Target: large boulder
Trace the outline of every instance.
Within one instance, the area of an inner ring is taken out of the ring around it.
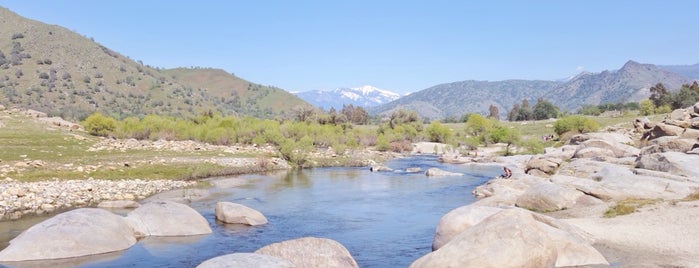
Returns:
[[[690,139],[696,140],[699,139],[699,129],[697,129],[687,128],[680,136],[681,138]]]
[[[685,176],[694,181],[699,181],[699,155],[681,153],[679,152],[663,152],[665,153],[660,153],[638,156],[636,163],[636,167],[646,169],[667,172],[671,173],[675,175]]]
[[[358,267],[358,265],[347,249],[339,243],[331,239],[310,237],[303,237],[305,238],[294,239],[268,245],[257,250],[255,253],[268,255],[288,260],[298,267]]]
[[[235,253],[231,254],[225,255],[206,260],[196,267],[199,268],[270,268],[286,268],[297,267],[294,264],[287,260],[268,255],[252,253]]]
[[[643,139],[651,140],[654,139],[665,136],[679,136],[683,133],[685,129],[681,127],[671,125],[662,123],[658,123],[652,128],[643,134]]]
[[[533,170],[537,170],[549,175],[554,173],[556,171],[563,161],[561,158],[554,157],[546,155],[541,156],[535,156],[530,159],[526,164],[525,171],[528,174],[532,174]]]
[[[576,205],[578,199],[585,195],[581,192],[574,189],[568,188],[549,182],[542,182],[529,188],[517,199],[516,204],[519,207],[542,212],[548,212],[571,208]]]
[[[599,156],[607,156],[620,158],[625,157],[634,157],[639,155],[640,151],[639,149],[629,145],[621,143],[617,143],[599,139],[590,139],[580,144],[580,146],[574,157],[581,158],[590,157],[590,155],[582,156],[581,152],[588,148],[597,148],[601,149],[605,151],[604,155]],[[611,152],[611,156],[610,154],[606,152]],[[598,155],[592,155],[593,157]]]
[[[649,145],[641,149],[641,154],[649,154],[667,152],[682,152],[684,153],[692,150],[696,146],[698,146],[699,141],[692,139],[686,139],[673,136],[665,136],[650,141]]]
[[[244,224],[253,226],[266,224],[268,222],[266,218],[263,214],[258,211],[248,207],[241,204],[234,203],[228,202],[218,202],[215,209],[215,213],[216,219],[225,223],[233,223]]]
[[[693,106],[693,110],[695,114],[699,114],[699,102],[695,103]]]
[[[438,168],[430,168],[426,171],[425,175],[428,176],[436,176],[434,177],[443,176],[461,176],[465,175],[462,173],[458,173],[445,171]]]
[[[411,268],[424,267],[553,267],[600,264],[608,265],[606,259],[595,249],[591,245],[594,241],[587,234],[572,226],[552,218],[516,208],[510,208],[496,213],[458,235],[441,248],[420,258],[411,264]]]
[[[502,208],[488,206],[470,205],[463,206],[450,211],[441,218],[436,228],[432,246],[433,251],[439,249],[459,234],[471,227],[479,223],[484,219],[502,210]]]
[[[90,208],[82,208],[62,213],[31,227],[12,240],[7,248],[0,252],[0,261],[6,262],[13,261],[42,260],[67,258],[99,254],[118,251],[127,249],[136,243],[136,239],[130,227],[122,217],[102,209]]]
[[[169,201],[154,201],[142,205],[128,214],[126,218],[133,228],[136,235],[140,237],[147,236],[180,236],[210,234],[212,231],[206,219],[195,210],[186,205]]]

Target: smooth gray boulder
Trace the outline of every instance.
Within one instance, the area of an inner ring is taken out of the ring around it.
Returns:
[[[643,134],[642,139],[650,140],[665,136],[680,136],[684,132],[684,128],[676,126],[666,124],[662,123],[658,123],[649,130]]]
[[[123,217],[117,215],[102,209],[92,208],[82,208],[59,214],[31,227],[12,240],[9,246],[0,252],[0,261],[4,262],[57,259],[99,254],[118,251],[127,249],[137,242],[132,230]]]
[[[658,171],[668,172],[675,175],[685,176],[694,181],[699,181],[699,155],[676,152],[666,152],[660,153],[639,156],[636,161],[636,167],[646,169]]]
[[[563,161],[563,159],[546,155],[541,156],[535,156],[530,159],[526,164],[525,171],[528,174],[532,174],[533,170],[538,170],[548,175],[552,174],[556,171]]]
[[[672,136],[665,136],[650,141],[648,146],[641,149],[641,154],[649,154],[667,152],[681,152],[685,153],[692,150],[695,146],[699,147],[698,143],[699,143],[696,139],[688,139]]]
[[[462,176],[465,174],[461,173],[458,173],[445,171],[438,168],[430,168],[426,171],[425,175],[428,176],[438,177],[441,176]]]
[[[305,237],[271,244],[257,250],[255,253],[268,255],[288,260],[298,267],[358,267],[358,265],[347,249],[339,243],[331,239],[310,237]]]
[[[411,264],[410,268],[427,267],[553,267],[600,264],[608,265],[606,259],[595,249],[590,245],[594,242],[590,236],[577,228],[558,220],[517,208],[510,208],[496,213],[458,235],[441,248],[422,257]]]
[[[634,157],[639,155],[640,151],[639,149],[629,145],[621,143],[617,143],[599,139],[590,139],[580,144],[580,146],[574,157],[579,158],[583,158],[583,156],[580,156],[580,151],[589,148],[597,148],[611,151],[611,155],[603,155],[606,156],[615,157],[619,158],[626,157]],[[586,157],[594,157],[595,155],[585,156]]]
[[[253,226],[266,224],[268,221],[263,214],[256,210],[240,204],[228,202],[218,202],[215,209],[215,213],[216,219],[225,223],[233,223],[244,224]]]
[[[212,231],[206,219],[195,210],[186,205],[169,201],[154,201],[142,205],[138,208],[128,213],[126,219],[132,227],[137,237],[150,236],[180,236],[210,234]]]
[[[537,184],[531,187],[518,197],[516,202],[516,206],[527,209],[542,212],[550,212],[575,207],[577,200],[584,196],[584,193],[577,190],[565,187],[546,181]]]
[[[252,253],[234,253],[232,254],[224,255],[207,260],[198,265],[197,268],[288,268],[297,267],[294,264],[287,260],[268,255]]]
[[[484,219],[502,210],[502,208],[488,206],[470,205],[463,206],[450,211],[441,218],[436,228],[432,246],[433,251],[442,247],[462,232],[479,223]]]

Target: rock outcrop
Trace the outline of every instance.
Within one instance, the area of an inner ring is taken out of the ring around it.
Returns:
[[[411,268],[424,267],[554,267],[600,264],[608,265],[606,259],[595,249],[591,246],[593,239],[575,227],[549,217],[529,212],[521,209],[513,208],[503,210],[484,219],[479,223],[467,229],[442,247],[420,258],[411,264]]]
[[[158,201],[146,203],[142,205],[128,214],[126,219],[132,227],[136,236],[140,237],[147,236],[180,236],[210,234],[212,231],[206,219],[200,214],[189,206],[182,204],[169,201]]]
[[[82,208],[59,214],[31,227],[10,242],[9,246],[0,252],[0,262],[57,259],[92,255],[124,250],[130,247],[136,243],[136,239],[128,223],[121,217],[105,210],[92,208]]]
[[[305,238],[294,239],[268,245],[257,250],[255,253],[273,256],[291,261],[297,267],[358,267],[358,265],[347,249],[339,243],[331,239],[310,237],[303,237]]]
[[[225,223],[232,223],[243,224],[253,226],[266,224],[268,222],[266,218],[263,214],[258,211],[248,207],[241,204],[234,203],[228,202],[219,202],[216,204],[215,213],[216,219]]]

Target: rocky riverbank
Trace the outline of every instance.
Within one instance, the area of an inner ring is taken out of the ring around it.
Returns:
[[[195,185],[196,181],[150,180],[143,180],[137,179],[116,181],[87,179],[89,180],[69,180],[63,181],[59,180],[35,182],[6,182],[0,183],[0,220],[14,220],[26,215],[41,214],[64,210],[76,207],[95,206],[103,201],[112,200],[139,200],[160,192],[187,187]]]
[[[512,170],[512,178],[495,178],[472,191],[480,199],[470,205],[455,209],[444,216],[437,226],[433,246],[434,251],[414,262],[410,267],[561,267],[568,266],[605,267],[612,263],[616,267],[695,267],[699,260],[699,241],[690,238],[699,235],[696,219],[699,211],[699,102],[691,108],[675,110],[659,123],[640,118],[634,122],[635,129],[611,128],[604,132],[576,135],[559,148],[548,148],[545,154],[507,157],[493,157],[488,165],[506,166]]]

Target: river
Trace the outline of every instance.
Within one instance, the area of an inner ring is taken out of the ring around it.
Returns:
[[[417,156],[393,160],[387,163],[388,167],[398,170],[404,170],[409,167],[420,167],[424,171],[419,173],[389,172],[370,172],[368,168],[318,168],[271,175],[247,175],[221,179],[234,179],[239,182],[236,187],[217,187],[212,190],[212,197],[188,204],[203,215],[210,223],[213,233],[205,236],[143,239],[126,251],[82,258],[43,262],[17,263],[10,267],[28,267],[43,266],[62,267],[194,267],[205,260],[217,256],[237,252],[252,252],[261,247],[276,242],[308,236],[329,238],[337,241],[346,247],[361,267],[405,267],[418,258],[430,252],[435,227],[441,217],[450,210],[474,202],[471,190],[501,172],[499,168],[441,164],[432,156]],[[223,224],[215,221],[214,208],[217,201],[228,201],[242,204],[262,212],[269,220],[269,224],[253,227],[239,225]],[[0,224],[0,246],[30,224],[36,223],[38,219],[29,219]],[[432,167],[437,167],[448,171],[465,173],[465,176],[447,177],[425,177],[424,170]]]

